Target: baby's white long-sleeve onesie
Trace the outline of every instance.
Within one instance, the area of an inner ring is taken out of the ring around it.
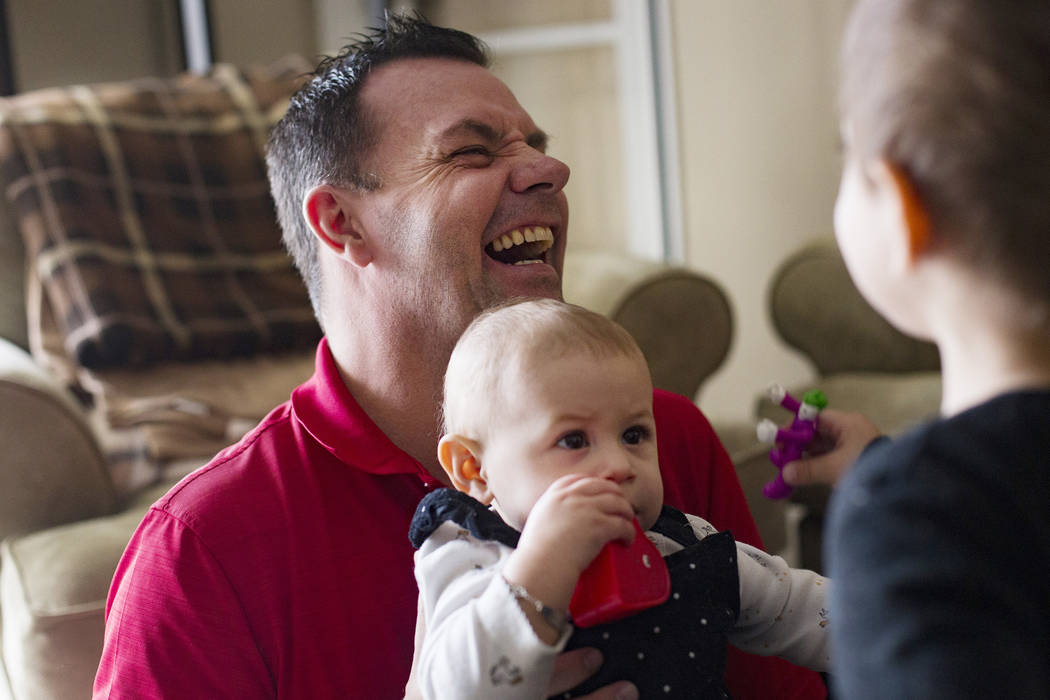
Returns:
[[[427,632],[419,661],[419,681],[426,700],[480,699],[539,700],[545,697],[556,655],[561,652],[572,631],[571,625],[554,645],[545,644],[536,635],[499,571],[513,549],[497,542],[478,540],[454,522],[443,522],[416,552],[416,574]],[[737,542],[740,589],[740,614],[728,640],[742,650],[763,655],[775,655],[817,671],[828,668],[826,596],[830,582],[812,571],[790,568],[783,559]],[[652,531],[645,533],[664,557],[684,548],[664,535]],[[686,516],[698,540],[716,532],[715,528],[698,516]]]

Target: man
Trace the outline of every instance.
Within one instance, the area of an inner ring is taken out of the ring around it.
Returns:
[[[416,505],[426,493],[447,482],[435,457],[442,376],[455,339],[480,310],[511,296],[560,297],[568,213],[564,190],[569,168],[544,153],[546,138],[504,85],[487,71],[485,51],[472,36],[394,16],[388,25],[322,64],[273,132],[267,159],[286,244],[302,273],[326,336],[318,348],[316,374],[247,436],[179,484],[147,513],[118,568],[108,603],[105,647],[95,687],[95,697],[400,698],[411,668],[417,595],[407,530]],[[703,416],[685,399],[658,392],[655,401],[667,502],[702,515],[746,541],[758,538],[731,466]],[[823,696],[822,685],[815,675],[752,657],[737,659],[729,687],[743,696]],[[565,691],[595,671],[601,655],[582,651],[562,656],[550,691]],[[636,697],[632,687],[614,683],[592,698]]]

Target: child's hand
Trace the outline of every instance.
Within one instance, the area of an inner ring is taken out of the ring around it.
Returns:
[[[508,559],[503,572],[507,580],[523,586],[532,595],[550,607],[562,610],[567,609],[578,578],[606,543],[616,540],[629,544],[634,538],[633,508],[618,485],[610,480],[576,474],[560,478],[550,485],[529,514],[516,550]]]
[[[823,484],[834,485],[851,466],[868,444],[880,435],[878,428],[863,414],[826,409],[821,412],[817,427],[817,434],[806,450],[807,457],[785,464],[782,473],[784,481],[792,485]]]

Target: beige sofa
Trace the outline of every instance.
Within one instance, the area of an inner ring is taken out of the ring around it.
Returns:
[[[0,177],[8,197],[0,211],[0,434],[5,449],[0,457],[0,695],[20,700],[88,698],[101,647],[106,593],[118,559],[146,508],[177,479],[233,440],[310,373],[316,330],[308,318],[309,304],[281,248],[265,183],[260,136],[277,116],[303,65],[286,61],[260,70],[240,71],[222,65],[210,76],[61,90],[0,102]],[[618,319],[633,333],[649,357],[656,385],[690,396],[725,357],[732,334],[732,312],[720,287],[695,273],[605,252],[571,251],[566,262],[566,298]],[[239,307],[221,294],[250,298],[259,317],[282,319],[256,335],[245,333]],[[169,338],[171,320],[150,316],[162,300],[184,330],[206,329],[180,345]],[[127,290],[139,277],[149,277],[148,305]],[[138,319],[131,329],[110,321],[126,316]],[[200,231],[213,237],[180,247]],[[219,267],[222,285],[208,287]]]

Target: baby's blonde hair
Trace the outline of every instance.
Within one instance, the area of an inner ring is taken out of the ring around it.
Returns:
[[[550,299],[515,299],[484,311],[465,330],[453,350],[445,376],[442,408],[445,434],[453,433],[481,441],[491,413],[496,407],[492,402],[513,401],[514,397],[505,391],[504,378],[518,375],[527,376],[537,362],[550,362],[574,353],[583,353],[596,359],[621,356],[636,357],[644,364],[644,356],[634,339],[623,327],[604,316],[576,305]]]

